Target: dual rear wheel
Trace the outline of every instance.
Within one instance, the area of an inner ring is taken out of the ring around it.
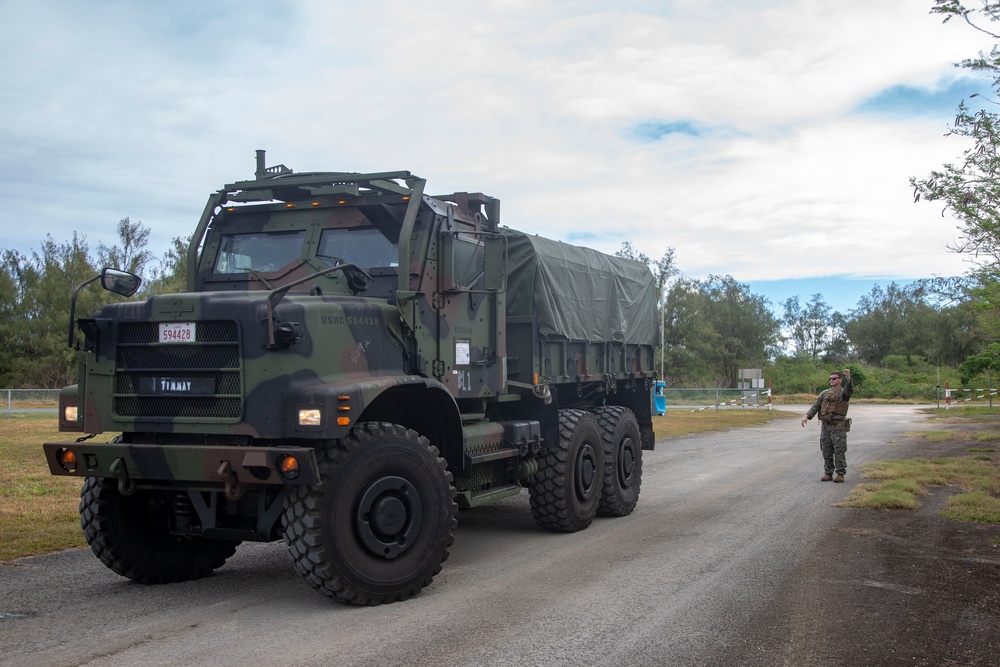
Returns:
[[[539,470],[529,483],[530,499],[534,520],[542,527],[557,532],[576,532],[589,526],[596,515],[609,516],[624,516],[632,512],[637,503],[641,478],[641,444],[638,425],[633,412],[621,406],[604,406],[589,412],[574,409],[560,410],[559,415],[559,443],[539,458]]]
[[[597,515],[615,517],[625,516],[632,513],[637,503],[641,484],[642,462],[641,438],[637,421],[632,411],[621,406],[605,406],[594,411],[600,426],[605,457],[605,476]]]

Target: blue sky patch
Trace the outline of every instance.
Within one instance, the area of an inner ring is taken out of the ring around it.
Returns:
[[[953,115],[960,101],[964,100],[970,108],[977,109],[984,105],[975,98],[970,98],[972,94],[977,93],[991,99],[995,99],[988,80],[976,78],[963,78],[950,82],[946,87],[936,88],[921,88],[905,85],[896,85],[885,89],[861,102],[854,110],[859,113],[885,115],[896,117],[920,115],[925,116],[949,116]]]
[[[688,120],[681,120],[672,122],[656,121],[648,121],[640,123],[633,128],[633,134],[639,139],[643,141],[656,141],[672,134],[680,134],[695,137],[701,136],[703,129],[693,122]]]

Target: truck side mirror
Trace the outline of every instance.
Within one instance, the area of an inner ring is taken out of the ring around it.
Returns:
[[[77,285],[72,291],[70,307],[69,336],[68,343],[71,348],[75,347],[74,335],[75,313],[78,294],[82,288],[100,279],[102,286],[107,290],[126,297],[132,296],[138,289],[142,280],[136,275],[109,267],[105,267],[102,272]]]
[[[101,277],[102,286],[107,290],[122,296],[128,297],[134,295],[137,291],[141,283],[141,279],[136,275],[109,267],[102,270]]]

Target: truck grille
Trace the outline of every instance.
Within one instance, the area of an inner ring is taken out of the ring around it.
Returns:
[[[196,323],[195,343],[159,343],[158,322],[131,322],[119,324],[116,358],[115,412],[121,418],[210,418],[236,420],[242,416],[243,400],[239,329],[235,321],[205,321]]]

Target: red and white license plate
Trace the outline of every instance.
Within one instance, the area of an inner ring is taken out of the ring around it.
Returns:
[[[174,323],[159,323],[159,343],[192,343],[196,342],[195,333],[195,323],[191,322],[178,322]]]

